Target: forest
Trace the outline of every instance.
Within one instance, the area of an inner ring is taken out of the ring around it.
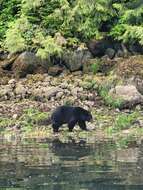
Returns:
[[[56,54],[60,55],[64,50],[66,48],[72,48],[93,39],[99,40],[107,36],[113,39],[126,44],[138,44],[143,45],[143,5],[142,0],[87,0],[35,0],[31,1],[27,0],[0,0],[0,48],[13,53],[28,50],[34,52],[41,57],[45,57],[49,55]],[[55,37],[59,32],[66,40],[66,44],[55,43]]]

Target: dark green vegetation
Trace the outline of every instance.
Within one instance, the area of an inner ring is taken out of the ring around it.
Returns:
[[[100,39],[105,36],[109,36],[122,42],[143,44],[143,5],[142,0],[128,0],[130,1],[122,0],[119,1],[115,0],[99,0],[95,1],[79,0],[35,0],[31,1],[27,0],[0,0],[0,43],[2,49],[6,49],[11,52],[14,52],[26,50],[32,50],[42,57],[46,57],[47,55],[56,54],[61,55],[62,52],[65,46],[69,48],[87,42],[91,39]],[[67,43],[58,43],[56,40],[60,34],[65,37]]]

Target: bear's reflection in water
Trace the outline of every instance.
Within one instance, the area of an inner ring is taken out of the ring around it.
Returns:
[[[83,189],[90,190],[128,190],[126,189],[135,190],[143,190],[143,169],[142,160],[143,150],[142,145],[139,147],[132,147],[124,150],[121,149],[119,150],[114,147],[112,143],[101,142],[94,144],[88,144],[83,140],[77,143],[72,139],[67,142],[62,142],[57,138],[50,142],[38,144],[35,143],[26,145],[22,145],[18,144],[17,146],[7,145],[0,145],[0,188],[7,189],[15,188],[26,189],[47,190],[45,189],[56,190],[79,190]]]
[[[82,140],[80,142],[76,143],[77,142],[73,139],[70,139],[70,141],[66,143],[62,143],[59,139],[55,139],[52,143],[51,151],[57,156],[61,158],[60,159],[64,161],[67,160],[75,160],[75,161],[83,158],[84,157],[88,156],[93,153],[93,149],[90,145],[86,144],[86,141]]]

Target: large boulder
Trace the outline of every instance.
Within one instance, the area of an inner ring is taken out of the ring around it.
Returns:
[[[18,77],[24,77],[28,74],[33,74],[38,72],[39,73],[43,73],[48,71],[48,66],[50,65],[48,61],[49,60],[43,60],[38,57],[33,53],[29,52],[22,52],[24,53],[20,54],[13,64],[12,69],[14,72],[17,78]]]
[[[143,79],[139,77],[135,77],[134,80],[137,90],[143,95]]]
[[[62,58],[65,65],[70,71],[77,71],[81,69],[86,61],[92,58],[92,55],[87,48],[78,48],[77,50],[73,51],[66,51],[63,56],[63,58]]]
[[[124,85],[118,85],[120,86],[115,86],[117,87],[113,88],[109,91],[109,95],[114,99],[117,100],[115,99],[120,99],[122,103],[121,107],[126,108],[130,108],[138,104],[143,103],[143,97],[138,91],[134,85],[128,85],[122,86]]]

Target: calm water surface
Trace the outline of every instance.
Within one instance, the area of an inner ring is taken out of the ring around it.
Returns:
[[[24,144],[20,143],[10,144],[3,142],[0,143],[0,190],[22,190],[26,189],[41,190],[143,190],[143,145],[131,147],[127,149],[118,149],[111,143],[106,143],[102,142],[93,144],[88,144],[82,140],[78,143],[75,143],[73,139],[67,143],[63,143],[58,139],[51,141],[53,142]]]

